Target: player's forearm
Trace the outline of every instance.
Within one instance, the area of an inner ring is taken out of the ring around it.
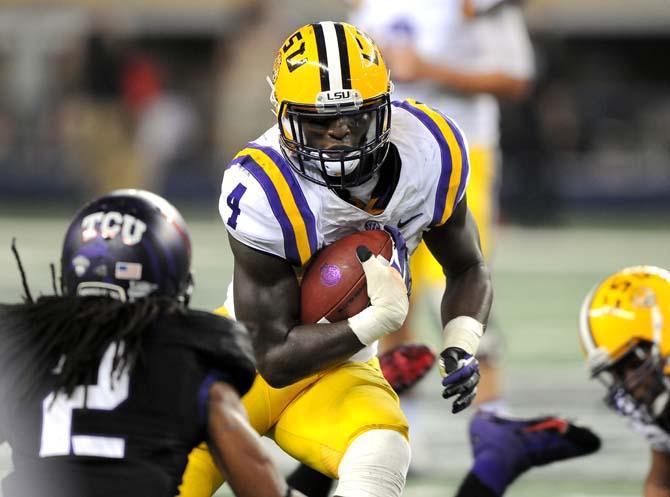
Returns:
[[[445,292],[442,299],[441,310],[442,323],[444,325],[454,318],[461,316],[468,316],[473,318],[485,325],[488,320],[492,299],[492,285],[488,268],[483,261],[472,265],[462,272],[449,275]]]
[[[327,369],[346,360],[365,345],[371,345],[384,335],[397,331],[402,325],[406,318],[409,306],[406,283],[398,271],[378,256],[374,256],[367,247],[359,246],[356,253],[365,274],[369,306],[350,317],[344,322],[320,325],[306,325],[296,326],[287,333],[272,333],[273,336],[281,338],[280,342],[273,345],[267,350],[264,358],[268,359],[267,366],[259,360],[260,365],[276,372],[272,380],[283,386],[310,374]]]
[[[259,435],[253,431],[239,402],[239,398],[231,387],[218,382],[210,388],[208,403],[208,416],[209,448],[219,468],[237,496],[242,497],[283,497],[286,493],[286,483],[278,472],[272,460],[261,444]]]
[[[670,455],[653,449],[652,454],[652,462],[649,472],[645,481],[644,492],[645,497],[670,497]]]
[[[647,479],[645,482],[644,491],[644,497],[670,497],[670,486],[659,485],[659,482]]]
[[[273,330],[269,334],[280,339],[271,344],[259,334],[259,340],[254,340],[259,372],[270,385],[276,388],[284,387],[308,376],[330,368],[345,361],[364,347],[349,328],[346,320],[338,323],[298,325],[283,331]]]
[[[429,63],[425,63],[423,69],[424,76],[429,79],[460,93],[471,95],[482,93],[487,93],[502,99],[515,100],[522,98],[528,92],[530,85],[530,80],[515,78],[502,73],[471,73],[454,70],[448,67]]]

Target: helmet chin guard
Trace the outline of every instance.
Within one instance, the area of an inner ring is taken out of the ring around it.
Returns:
[[[608,406],[620,414],[645,425],[655,425],[670,433],[670,383],[664,371],[667,360],[661,357],[658,346],[654,343],[642,341],[632,347],[630,351],[613,364],[595,374],[596,378],[607,387],[607,393],[604,400]]]
[[[285,103],[282,113],[285,117],[280,120],[280,142],[282,150],[292,168],[301,176],[317,184],[331,188],[346,188],[359,185],[369,180],[382,165],[388,151],[391,116],[390,95],[384,95],[355,110],[343,110],[339,107],[328,112]],[[371,123],[358,146],[349,147],[339,150],[319,148],[308,144],[304,132],[304,123],[315,115],[335,119],[342,117],[351,117],[355,119],[363,114],[369,114]]]

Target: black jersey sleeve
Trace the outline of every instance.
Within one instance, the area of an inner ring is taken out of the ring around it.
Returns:
[[[205,312],[190,310],[181,318],[181,326],[184,331],[178,335],[183,345],[195,351],[208,369],[212,371],[212,378],[230,383],[242,397],[251,387],[255,378],[256,368],[251,340],[245,328],[231,319]]]

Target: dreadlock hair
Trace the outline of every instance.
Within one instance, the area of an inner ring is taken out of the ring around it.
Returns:
[[[19,379],[14,386],[16,395],[23,396],[31,394],[46,381],[54,382],[54,391],[71,395],[77,385],[91,383],[104,350],[111,344],[116,343],[116,348],[111,375],[120,376],[126,368],[131,368],[141,356],[142,339],[145,331],[160,317],[167,314],[180,314],[184,312],[184,306],[176,300],[166,297],[151,297],[132,302],[123,302],[104,297],[54,296],[41,296],[37,301],[11,305],[0,305],[0,339],[3,370],[12,372],[12,376]],[[55,367],[60,373],[54,376]]]

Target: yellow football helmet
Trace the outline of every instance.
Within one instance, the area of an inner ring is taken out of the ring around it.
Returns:
[[[387,153],[391,119],[390,94],[392,87],[387,70],[379,49],[369,36],[350,24],[337,22],[321,22],[306,25],[291,34],[279,49],[269,81],[272,88],[271,99],[278,122],[282,151],[296,172],[311,181],[329,187],[344,188],[361,184],[371,178],[381,165]],[[360,131],[360,143],[338,149],[320,147],[309,142],[304,128],[314,123],[318,126],[344,116],[366,127]]]
[[[670,361],[670,272],[654,266],[637,266],[624,269],[608,277],[588,294],[584,301],[580,315],[580,340],[592,377],[596,377],[608,387],[607,404],[626,415],[635,415],[648,421],[657,420],[663,412],[663,418],[668,418],[670,391]]]

